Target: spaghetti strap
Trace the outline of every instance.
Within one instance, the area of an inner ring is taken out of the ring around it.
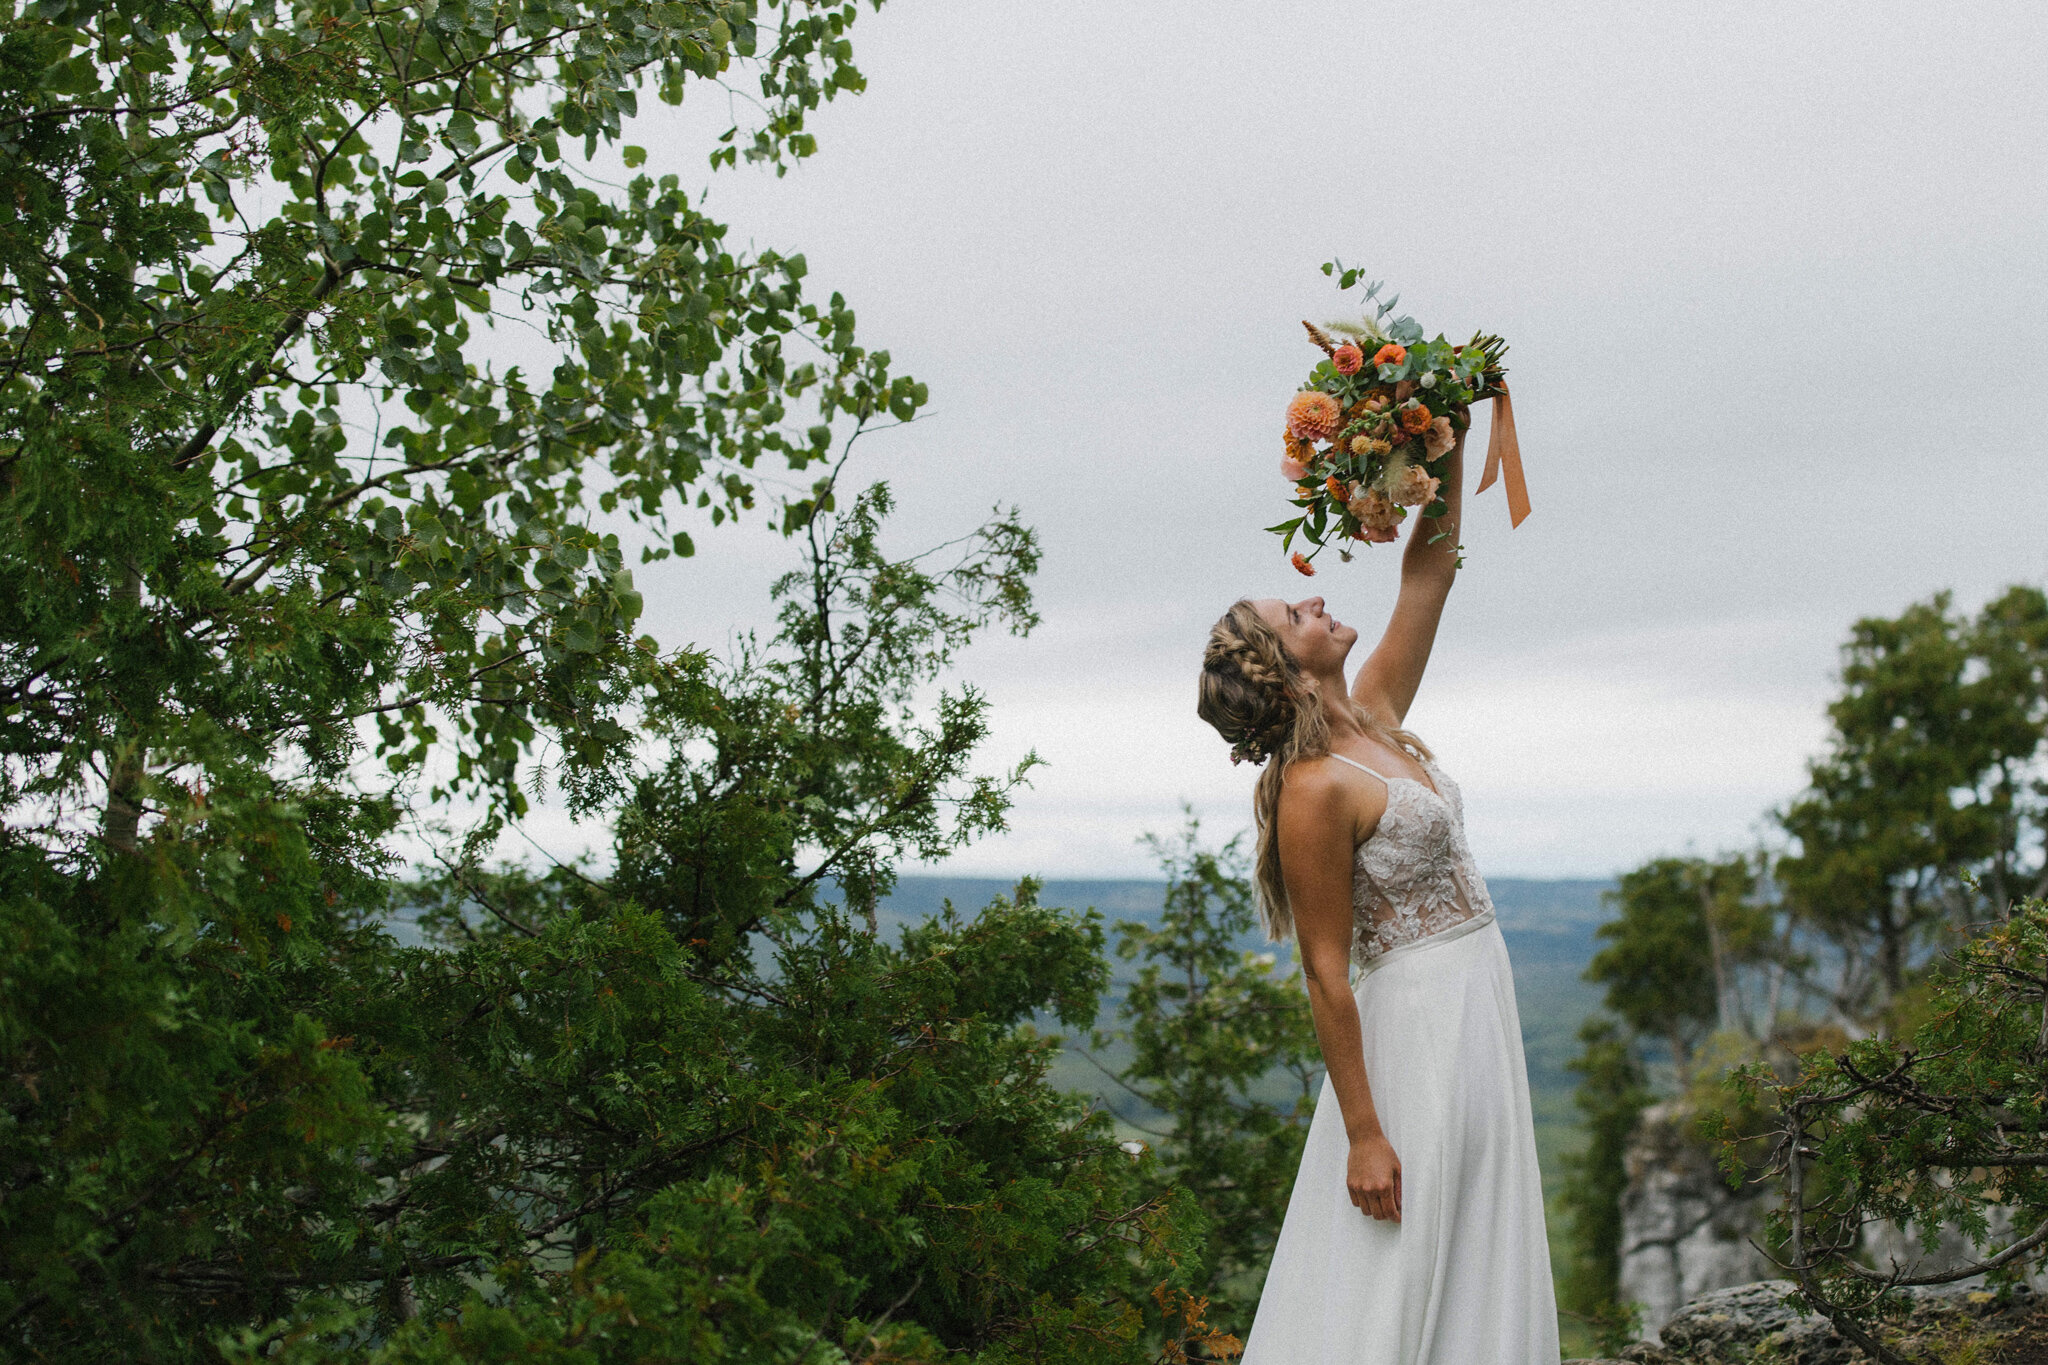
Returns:
[[[1342,754],[1330,751],[1328,756],[1348,764],[1377,778],[1385,784],[1390,784],[1391,780],[1371,767],[1352,759]]]

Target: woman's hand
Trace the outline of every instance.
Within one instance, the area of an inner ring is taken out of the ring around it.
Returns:
[[[1399,1158],[1382,1132],[1371,1136],[1357,1138],[1351,1141],[1347,1169],[1347,1189],[1352,1203],[1373,1218],[1401,1222],[1401,1168]]]

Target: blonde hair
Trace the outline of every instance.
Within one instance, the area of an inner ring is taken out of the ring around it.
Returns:
[[[1230,745],[1233,762],[1248,760],[1264,766],[1254,790],[1257,861],[1254,876],[1262,925],[1272,940],[1291,938],[1294,928],[1278,854],[1277,813],[1284,775],[1291,763],[1329,753],[1329,706],[1347,708],[1365,730],[1394,747],[1426,760],[1430,750],[1410,731],[1385,725],[1348,696],[1326,699],[1311,685],[1277,633],[1248,599],[1240,599],[1214,624],[1204,651],[1197,711]]]

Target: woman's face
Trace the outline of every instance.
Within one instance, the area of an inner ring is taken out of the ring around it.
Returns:
[[[1358,636],[1356,629],[1341,623],[1325,612],[1323,598],[1313,597],[1292,603],[1274,599],[1263,599],[1254,604],[1257,611],[1274,629],[1304,671],[1310,674],[1341,673],[1343,664]]]

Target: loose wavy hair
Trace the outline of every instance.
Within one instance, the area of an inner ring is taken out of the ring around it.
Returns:
[[[1386,726],[1347,695],[1325,699],[1308,679],[1277,633],[1248,599],[1240,599],[1214,624],[1204,651],[1196,712],[1231,745],[1232,762],[1251,761],[1264,766],[1253,793],[1256,840],[1255,881],[1262,925],[1271,939],[1292,938],[1294,927],[1280,864],[1277,821],[1279,799],[1286,769],[1296,761],[1329,753],[1329,707],[1346,707],[1362,727],[1396,748],[1426,759],[1431,751],[1408,730]]]

